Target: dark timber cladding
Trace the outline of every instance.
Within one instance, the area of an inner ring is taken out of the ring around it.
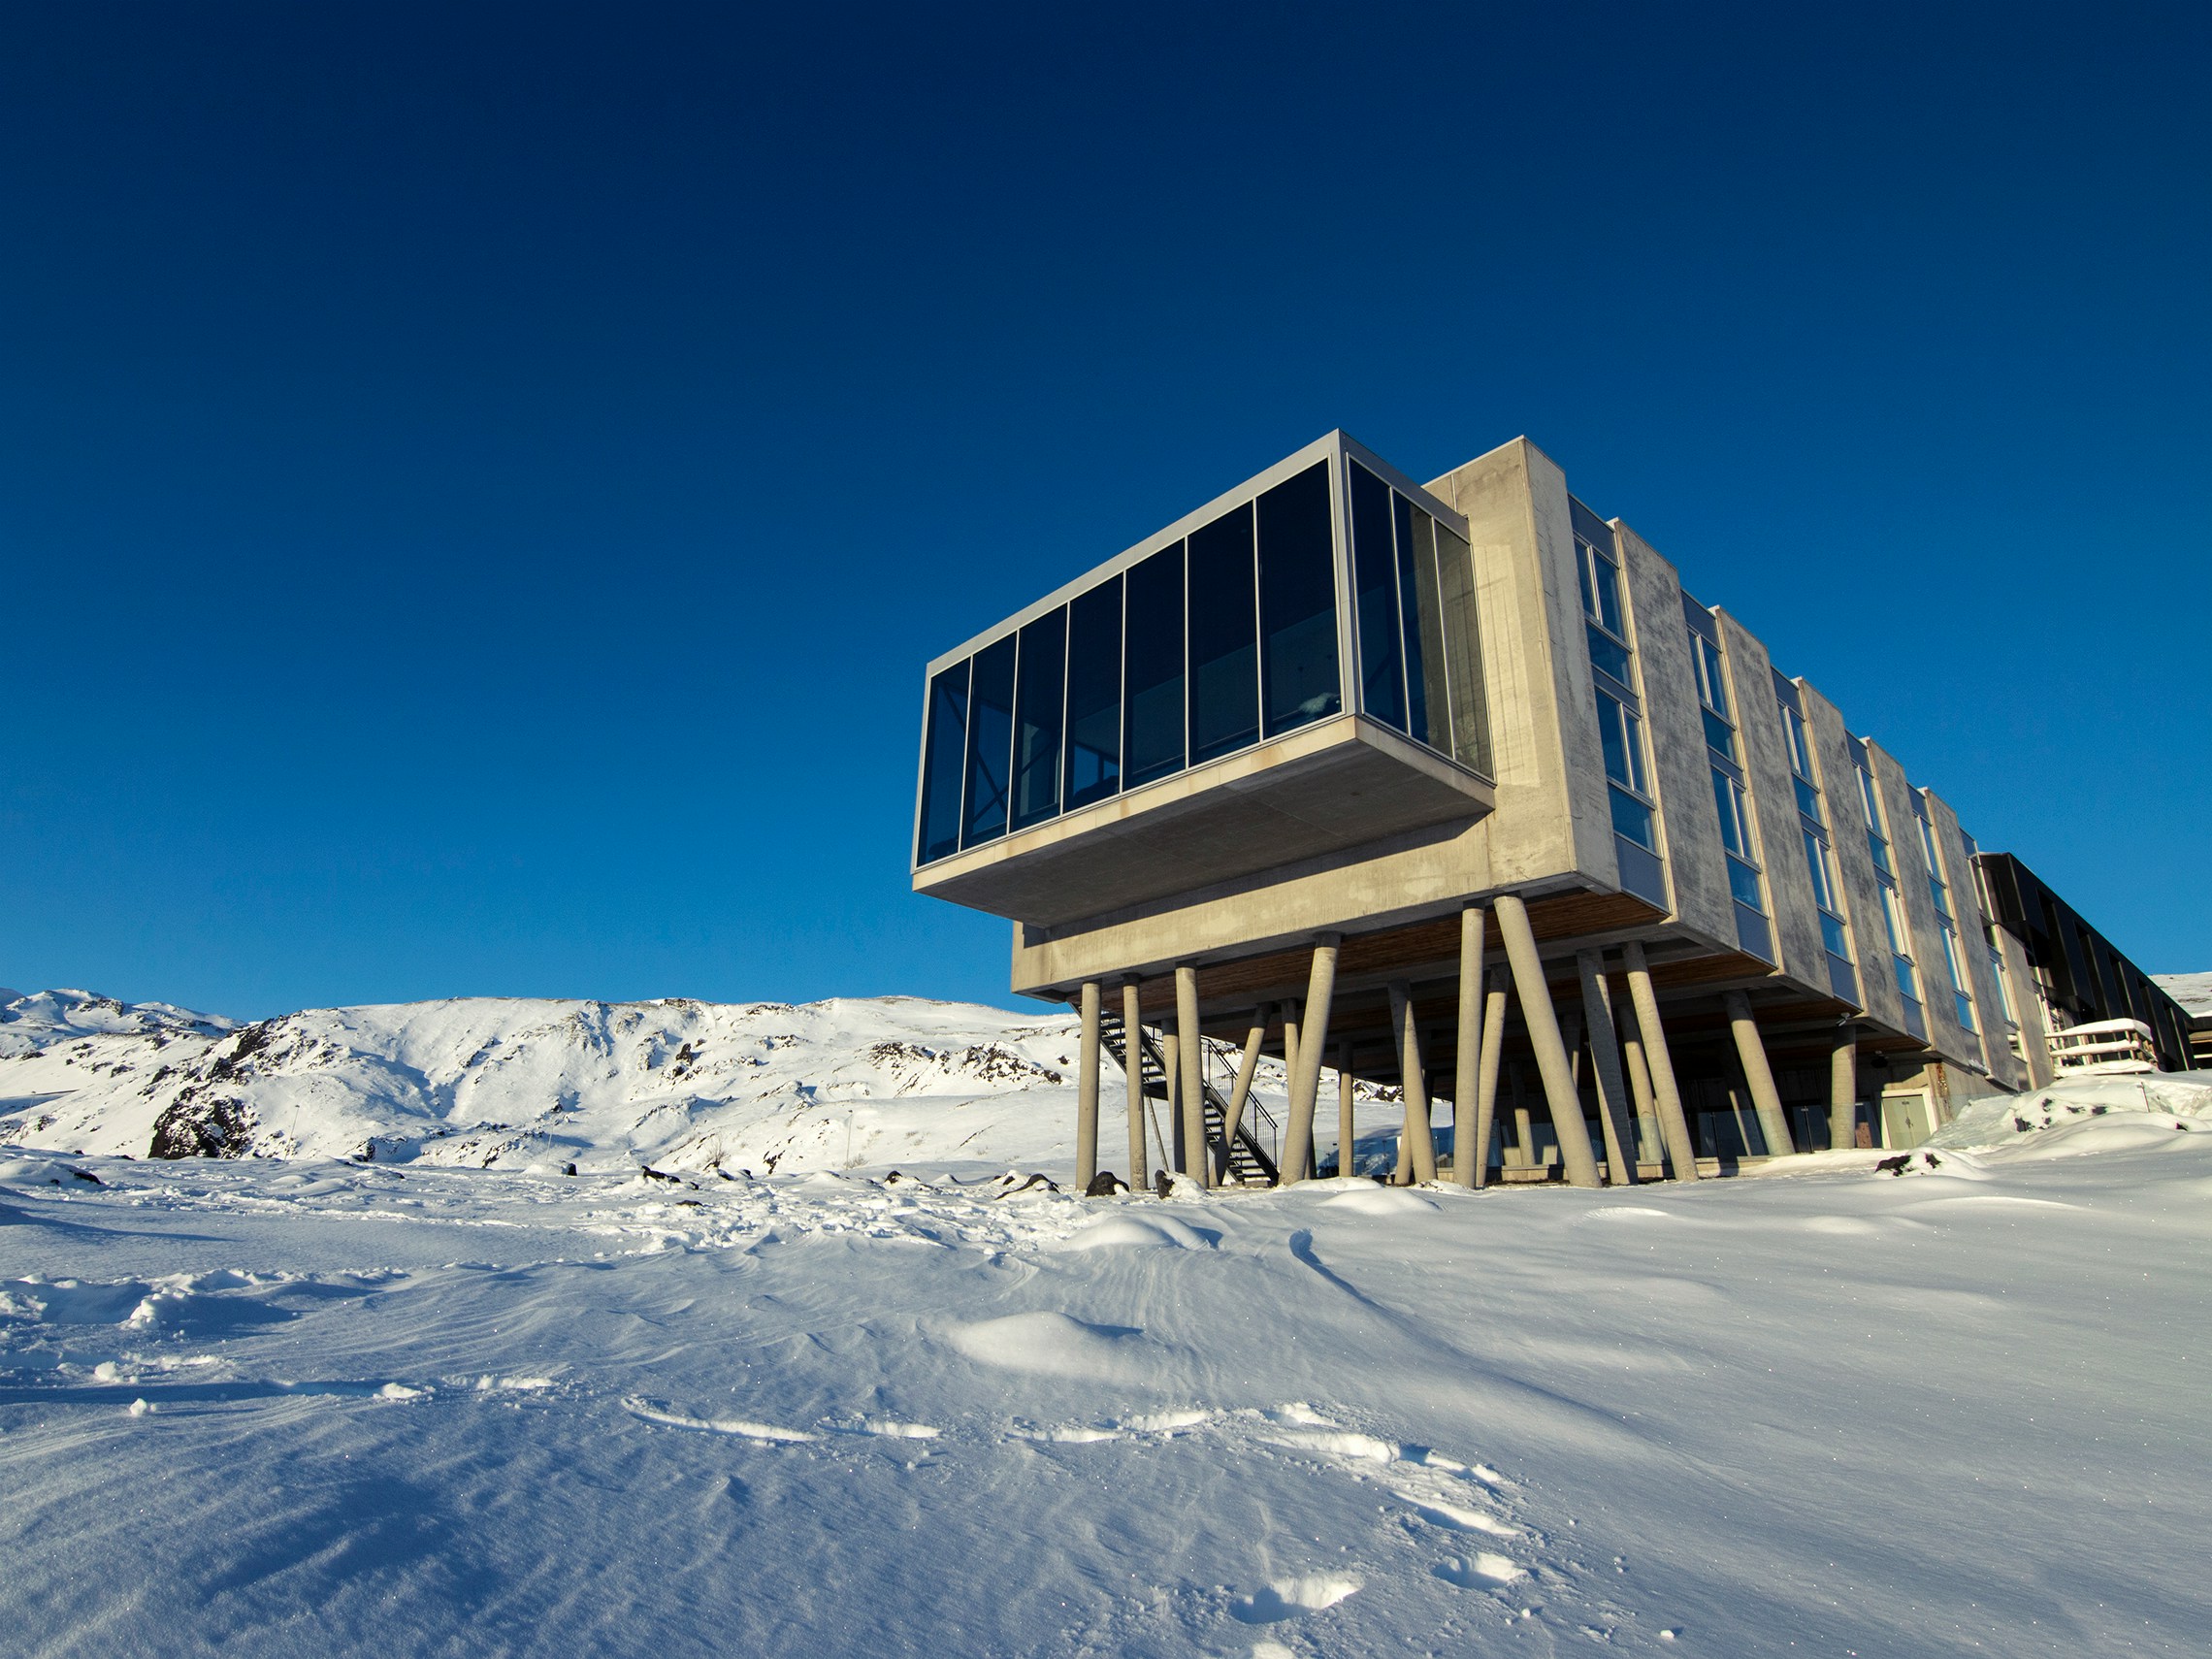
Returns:
[[[1622,520],[1604,520],[1572,495],[1556,463],[1520,439],[1423,485],[1334,432],[929,664],[911,864],[915,889],[1012,922],[1014,989],[1083,1011],[1077,1180],[1100,1180],[1100,1057],[1122,1067],[1128,1177],[1158,1169],[1216,1185],[1351,1169],[1462,1183],[1693,1179],[1791,1150],[1906,1144],[1939,1126],[1963,1096],[2047,1082],[2052,1027],[2115,1013],[2146,1020],[2171,1063],[2186,1063],[2186,1022],[2138,971],[2006,855],[1982,855],[1948,805],[1804,679],[1784,675],[1740,620],[1688,595],[1673,566]],[[1389,1136],[1352,1132],[1359,1086],[1395,1089],[1404,1121]],[[1261,1056],[1282,1060],[1288,1099],[1261,1097]]]

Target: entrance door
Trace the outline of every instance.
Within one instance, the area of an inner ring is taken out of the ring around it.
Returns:
[[[1931,1093],[1925,1090],[1885,1091],[1882,1097],[1882,1111],[1885,1143],[1890,1149],[1900,1150],[1917,1146],[1935,1132],[1936,1127]]]

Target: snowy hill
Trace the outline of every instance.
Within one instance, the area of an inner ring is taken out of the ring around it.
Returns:
[[[162,1004],[123,1004],[80,991],[18,996],[0,1008],[0,1141],[61,1151],[144,1156],[342,1156],[483,1167],[628,1168],[642,1160],[678,1169],[878,1167],[915,1159],[1038,1164],[1064,1158],[1071,1130],[1075,1020],[909,998],[842,999],[808,1005],[476,998],[303,1012],[243,1025]]]

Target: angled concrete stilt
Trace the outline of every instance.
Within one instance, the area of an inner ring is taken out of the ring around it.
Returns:
[[[1489,1148],[1493,1135],[1508,995],[1502,984],[1492,982],[1485,994],[1477,1093],[1476,1155],[1472,1185],[1480,1187],[1486,1183]]]
[[[1097,981],[1085,981],[1080,988],[1081,1029],[1078,1073],[1076,1190],[1087,1191],[1097,1175],[1101,1004],[1101,987]]]
[[[1633,1185],[1637,1178],[1618,1039],[1601,954],[1592,948],[1578,952],[1577,962],[1582,990],[1583,1007],[1610,1180],[1616,1186]]]
[[[1304,1179],[1313,1152],[1313,1127],[1320,1073],[1327,1038],[1329,1014],[1341,936],[1333,932],[1320,934],[1315,950],[1292,1075],[1285,1151],[1280,1169],[1285,1185]]]
[[[1248,1032],[1228,1108],[1224,1141],[1225,1148],[1234,1148],[1250,1094],[1268,1023],[1269,1009],[1264,1005],[1253,1010],[1249,1023]],[[1222,1174],[1225,1181],[1227,1173],[1225,1167]]]
[[[1216,1186],[1206,1136],[1203,1072],[1206,1046],[1201,1032],[1196,967],[1183,964],[1175,969],[1183,1127],[1183,1168],[1203,1186]]]
[[[1405,1109],[1404,1118],[1405,1178],[1415,1184],[1434,1182],[1437,1176],[1431,1102],[1427,1090],[1425,1062],[1409,982],[1395,980],[1388,986],[1398,1050]]]
[[[1641,1027],[1631,1004],[1614,1001],[1615,1018],[1620,1029],[1624,1066],[1636,1117],[1637,1138],[1637,1157],[1640,1164],[1662,1164],[1664,1154],[1658,1124],[1656,1104],[1642,1040]]]
[[[1857,1114],[1856,1033],[1853,1024],[1845,1022],[1838,1026],[1832,1050],[1830,1127],[1832,1150],[1848,1150],[1855,1146]]]
[[[1143,1031],[1141,1026],[1139,982],[1133,977],[1122,982],[1123,1062],[1127,1098],[1127,1141],[1130,1193],[1146,1192],[1150,1185],[1143,1077]]]
[[[1660,1127],[1675,1180],[1698,1180],[1695,1142],[1690,1133],[1643,946],[1632,940],[1622,949],[1632,998],[1658,1108]]]
[[[1796,1150],[1746,992],[1739,990],[1725,992],[1724,1001],[1753,1104],[1770,1155],[1788,1155]]]
[[[1519,1000],[1535,1052],[1567,1181],[1578,1187],[1594,1187],[1600,1185],[1596,1162],[1561,1036],[1554,1008],[1524,903],[1516,895],[1503,895],[1495,900],[1495,909]]]
[[[1486,1160],[1487,1134],[1478,1127],[1481,1051],[1484,1039],[1482,966],[1486,914],[1482,906],[1469,905],[1461,911],[1461,937],[1453,1087],[1453,1180],[1467,1187],[1481,1185],[1480,1168]],[[1480,1128],[1487,1130],[1486,1116]]]

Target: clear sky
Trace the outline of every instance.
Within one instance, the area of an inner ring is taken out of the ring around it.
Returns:
[[[1424,477],[1526,432],[1601,513],[1622,515],[1958,810],[1985,848],[2015,850],[2149,970],[2212,967],[2206,703],[2210,35],[2203,8],[1213,7],[960,7],[40,3],[0,16],[0,984],[79,986],[237,1013],[468,993],[795,999],[896,992],[1006,1000],[1006,925],[910,895],[905,871],[924,661],[1335,426]]]

